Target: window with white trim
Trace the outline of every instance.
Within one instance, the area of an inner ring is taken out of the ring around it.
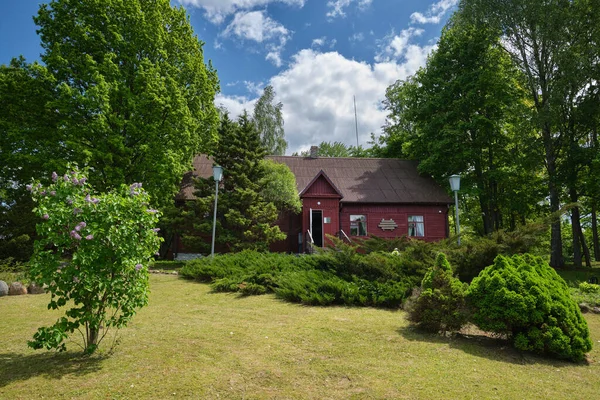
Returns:
[[[416,216],[408,216],[408,237],[424,237],[424,216]]]
[[[367,236],[367,224],[365,215],[350,215],[350,236]]]

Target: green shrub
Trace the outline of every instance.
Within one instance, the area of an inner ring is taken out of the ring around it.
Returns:
[[[465,302],[465,293],[468,286],[453,276],[452,269],[444,254],[440,253],[437,257],[434,266],[428,270],[424,277],[420,288],[414,291],[406,306],[408,320],[423,329],[434,332],[452,332],[460,330],[468,320]]]
[[[517,349],[553,355],[559,358],[574,360],[581,360],[592,347],[587,324],[580,311],[578,306],[571,298],[566,284],[550,266],[540,257],[525,254],[521,256],[517,255],[512,257],[498,256],[492,265],[483,270],[472,282],[467,292],[467,300],[472,309],[472,321],[483,330],[509,336]]]
[[[600,293],[600,285],[596,284],[586,283],[588,282],[583,282],[579,284],[579,289],[582,293],[586,293],[588,294],[593,293],[597,294]]]

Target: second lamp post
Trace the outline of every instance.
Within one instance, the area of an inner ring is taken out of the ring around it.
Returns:
[[[460,224],[459,220],[458,197],[458,192],[460,188],[460,175],[456,174],[450,176],[449,179],[451,189],[454,193],[455,197],[455,212],[456,226],[456,230],[458,238],[458,243],[460,246]]]

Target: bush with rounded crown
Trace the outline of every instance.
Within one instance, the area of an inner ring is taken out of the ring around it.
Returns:
[[[148,264],[158,250],[161,239],[154,227],[158,221],[158,212],[149,207],[149,196],[142,188],[142,183],[135,183],[104,194],[95,194],[80,171],[75,170],[62,176],[52,173],[53,183],[46,187],[36,182],[28,186],[37,205],[34,211],[41,220],[36,227],[38,235],[29,273],[32,280],[41,285],[47,285],[51,298],[48,308],[70,307],[62,317],[52,326],[39,328],[28,345],[36,350],[40,348],[66,350],[65,338],[76,330],[81,331],[84,341],[83,348],[86,353],[93,353],[110,328],[120,328],[126,325],[139,308],[147,304],[148,294]]]
[[[511,257],[497,256],[494,264],[484,269],[472,282],[467,293],[467,300],[473,311],[472,320],[481,330],[508,335],[517,349],[551,355],[558,358],[576,361],[583,359],[585,354],[592,348],[588,326],[579,308],[570,296],[568,286],[560,276],[540,257],[524,254]]]
[[[439,253],[436,258],[434,266],[427,271],[422,281],[420,288],[416,290],[405,306],[408,320],[422,329],[434,332],[452,332],[460,330],[467,321],[467,315],[465,303],[465,293],[468,286],[453,276],[452,268],[443,253]]]

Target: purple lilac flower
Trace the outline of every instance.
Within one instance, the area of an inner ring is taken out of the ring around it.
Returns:
[[[51,196],[55,196],[56,195],[56,191],[51,191],[50,194]]]
[[[64,177],[63,177],[65,182],[69,182],[70,180],[69,176],[66,174],[65,173]]]
[[[152,229],[154,232],[159,232],[160,230],[160,228],[156,228]]]
[[[137,272],[138,271],[141,269],[142,269],[142,264],[136,264],[135,268]]]
[[[75,175],[76,173],[76,171],[74,170],[70,172],[71,175]]]
[[[72,181],[74,185],[78,185],[79,184],[79,180],[78,179],[74,177]]]
[[[38,188],[38,189],[42,187],[42,184],[40,183],[38,183],[36,187]]]
[[[82,212],[83,211],[79,208],[75,208],[73,211],[74,214],[78,214]]]
[[[73,239],[77,240],[81,240],[83,238],[74,230],[70,232],[70,235]]]
[[[78,223],[75,227],[74,230],[78,232],[83,228],[87,227],[86,226],[86,223],[82,221],[83,222]]]
[[[87,180],[87,178],[86,177],[82,177],[79,181],[80,185],[82,185],[83,186]]]
[[[92,201],[90,196],[88,193],[85,198],[85,201],[90,202]]]
[[[91,234],[88,235],[84,238],[87,240],[91,240],[95,237]]]
[[[28,185],[26,185],[26,189],[29,191],[32,191],[33,190],[33,186],[30,184]]]
[[[55,182],[57,181],[58,177],[57,173],[56,172],[52,172],[52,181]]]
[[[48,220],[49,219],[49,215],[47,214],[45,214],[41,217],[45,220]]]
[[[97,198],[92,198],[91,202],[94,204],[98,204],[100,200]]]
[[[158,257],[159,255],[160,257],[160,253],[159,252],[155,252],[155,254],[154,255]]]
[[[67,202],[67,204],[72,205],[73,201],[70,199],[68,199]]]
[[[40,194],[43,196],[46,195],[46,191],[42,191]]]

